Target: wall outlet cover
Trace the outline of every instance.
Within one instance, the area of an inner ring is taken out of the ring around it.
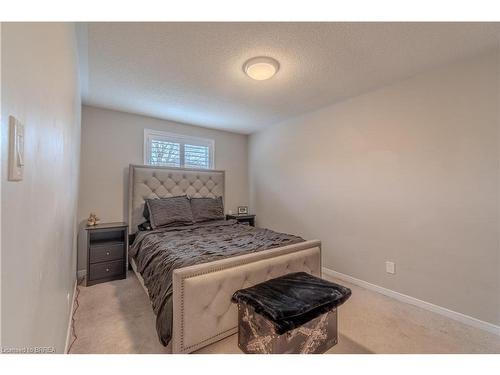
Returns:
[[[386,272],[390,274],[395,274],[395,263],[390,261],[386,261]]]

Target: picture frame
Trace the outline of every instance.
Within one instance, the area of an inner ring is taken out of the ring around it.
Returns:
[[[248,206],[238,206],[238,215],[241,215],[248,214]]]

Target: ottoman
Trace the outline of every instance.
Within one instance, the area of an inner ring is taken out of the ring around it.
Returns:
[[[351,295],[351,290],[340,285],[315,277],[304,272],[298,272],[285,275],[236,292],[232,297],[232,302],[237,303],[239,324],[238,335],[238,344],[241,350],[246,353],[271,354],[279,354],[292,353],[298,354],[323,353],[337,343],[337,307],[344,303]]]

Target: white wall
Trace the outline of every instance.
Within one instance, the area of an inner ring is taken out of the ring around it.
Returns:
[[[497,52],[497,85],[497,119],[498,129],[499,161],[499,170],[500,168],[500,36],[499,38],[499,48]],[[500,290],[500,196],[498,199],[498,223],[497,229],[498,233],[499,249],[498,248],[499,253],[497,256],[497,290]],[[498,321],[500,321],[500,298],[498,298],[497,303],[497,311]],[[500,170],[498,174],[498,178],[499,196],[500,194]]]
[[[2,113],[1,89],[2,83],[1,71],[2,61],[1,54],[2,38],[1,36],[2,24],[0,21],[0,124],[4,123],[3,122]],[[2,332],[1,327],[2,307],[1,300],[2,302],[1,283],[1,274],[0,276],[0,348],[2,345]],[[1,232],[1,198],[0,201],[0,272],[1,270],[2,249],[1,242],[1,237],[2,239]],[[0,155],[2,155],[2,150],[4,146],[2,142],[1,135],[0,136]],[[1,196],[1,189],[2,183],[0,183],[0,198]]]
[[[71,302],[76,275],[76,207],[78,191],[81,107],[77,77],[77,64],[74,25],[61,23],[3,23],[2,28],[2,114],[1,118],[2,168],[1,214],[2,246],[1,274],[2,280],[2,347],[17,347],[54,346],[57,352],[64,352]],[[17,182],[7,181],[8,115],[15,115],[25,125],[25,159],[24,180]]]
[[[251,201],[256,210],[259,225],[322,240],[324,267],[496,324],[500,323],[498,271],[499,267],[498,206],[499,195],[498,80],[498,61],[496,52],[435,70],[277,125],[251,136],[249,146]],[[395,261],[397,273],[393,276],[385,272],[385,260]]]
[[[126,221],[128,170],[129,164],[143,164],[143,136],[145,128],[166,131],[181,134],[215,139],[215,169],[226,170],[226,193],[225,200],[226,210],[236,211],[237,206],[248,204],[247,136],[239,134],[187,125],[133,114],[88,106],[84,106],[82,114],[81,177],[78,218],[83,225],[90,212],[96,212],[103,222],[114,221]],[[86,256],[81,235],[77,268],[82,271],[85,267]]]

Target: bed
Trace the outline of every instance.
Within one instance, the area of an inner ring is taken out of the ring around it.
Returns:
[[[147,284],[151,290],[150,298],[154,312],[157,316],[157,327],[166,325],[164,316],[172,317],[168,339],[162,340],[162,334],[158,328],[160,340],[167,346],[168,353],[190,353],[237,332],[237,308],[230,300],[235,291],[287,273],[304,271],[316,276],[321,276],[321,241],[297,241],[295,236],[283,234],[263,229],[253,229],[231,221],[203,223],[190,227],[161,229],[146,233],[138,231],[138,225],[144,222],[143,210],[146,199],[179,196],[184,194],[196,198],[225,198],[225,171],[205,170],[129,165],[129,190],[128,215],[129,233],[138,236],[129,251],[129,262],[147,294]],[[145,255],[137,252],[145,252],[161,246],[165,247],[162,255],[174,249],[187,254],[189,250],[198,251],[202,248],[208,249],[201,258],[192,259],[169,266],[170,271],[156,267],[145,268]],[[158,294],[166,295],[167,289],[168,284],[168,305],[159,307]],[[244,239],[241,245],[236,246],[235,238]],[[154,289],[153,285],[161,285],[161,289]],[[224,236],[229,239],[221,246]]]

